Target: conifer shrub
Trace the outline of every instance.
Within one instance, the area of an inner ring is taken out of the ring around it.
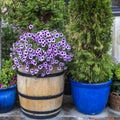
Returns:
[[[69,68],[72,76],[74,80],[83,82],[92,83],[99,83],[107,81],[112,78],[112,72],[113,62],[111,57],[108,53],[109,50],[111,45],[112,40],[111,37],[111,28],[113,20],[111,6],[111,0],[71,0],[69,4],[69,9],[70,21],[68,25],[68,29],[67,30],[69,34],[69,40],[71,44],[73,47],[74,58]]]
[[[17,39],[18,34],[17,30],[14,30],[12,26],[8,25],[4,27],[2,27],[2,31],[1,34],[2,32],[1,42],[2,50],[1,48],[2,54],[2,59],[7,60],[11,59],[10,58],[10,48],[12,47],[13,41],[14,43]]]
[[[3,1],[3,8],[6,8],[6,10],[4,10],[3,15],[4,20],[17,26],[25,30],[26,26],[29,26],[31,24],[35,26],[37,30],[47,29],[51,30],[56,29],[62,31],[60,30],[64,30],[64,27],[67,21],[67,13],[66,15],[67,10],[65,9],[67,9],[66,5],[67,5],[64,0],[5,0],[7,1]]]

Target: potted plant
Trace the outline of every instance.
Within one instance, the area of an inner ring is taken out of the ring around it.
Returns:
[[[120,111],[120,63],[116,63],[113,71],[113,82],[111,88],[111,92],[109,98],[109,103],[111,108],[117,111]]]
[[[74,55],[73,62],[71,63],[69,67],[71,75],[71,79],[70,77],[72,88],[72,94],[74,103],[78,111],[79,111],[86,114],[97,114],[101,112],[102,112],[106,105],[108,98],[111,83],[113,62],[111,57],[108,53],[111,43],[111,35],[112,17],[112,13],[110,5],[111,1],[109,0],[95,1],[97,0],[86,0],[88,1],[82,0],[71,0],[69,6],[70,22],[68,26],[69,37],[70,36],[69,40],[72,46],[72,50]]]
[[[2,60],[2,70],[0,72],[0,113],[2,113],[9,112],[14,106],[16,98],[16,72],[12,70],[11,65],[12,65],[12,61],[10,60]]]
[[[18,70],[17,79],[17,84],[20,102],[22,112],[29,117],[36,118],[49,118],[55,116],[60,112],[60,107],[61,109],[63,95],[64,87],[64,71],[66,68],[66,64],[72,60],[73,54],[70,53],[71,47],[66,41],[65,37],[64,37],[63,33],[58,33],[55,29],[52,33],[48,30],[41,30],[36,33],[30,32],[26,32],[21,35],[16,43],[13,43],[13,47],[11,49],[12,53],[11,51],[10,55],[14,63],[12,67],[13,69],[17,69]],[[29,25],[29,29],[32,29],[33,25]]]
[[[48,0],[42,0],[34,1],[32,0],[26,1],[25,0],[23,5],[23,1],[16,0],[15,2],[11,0],[7,0],[5,1],[3,0],[2,3],[1,8],[5,9],[4,10],[1,15],[2,15],[2,17],[5,21],[10,23],[17,27],[18,29],[22,29],[24,31],[26,30],[26,26],[27,26],[32,23],[32,25],[35,25],[37,30],[47,29],[51,30],[56,29],[59,31],[62,31],[66,36],[65,27],[68,21],[68,0],[58,0],[56,1],[52,0],[51,2]],[[64,94],[66,94],[70,93],[70,84],[68,79],[66,79],[65,82],[65,87]]]

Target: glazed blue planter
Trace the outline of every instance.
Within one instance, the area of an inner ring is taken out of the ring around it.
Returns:
[[[81,112],[85,114],[92,115],[98,114],[102,112],[106,106],[108,98],[110,91],[110,86],[112,82],[112,80],[109,80],[108,82],[97,84],[87,84],[79,82],[77,82],[70,78],[72,89],[71,87],[72,95],[75,106],[79,112]]]
[[[0,113],[5,113],[10,111],[14,106],[16,98],[16,85],[12,86],[11,86],[7,88],[0,88]]]

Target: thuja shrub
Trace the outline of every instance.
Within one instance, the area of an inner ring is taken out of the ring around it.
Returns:
[[[71,62],[72,68],[72,70],[70,66],[70,74],[71,72],[73,78],[77,81],[79,81],[91,83],[95,83],[104,82],[108,80],[112,77],[112,73],[111,71],[113,63],[110,55],[108,55],[108,52],[110,48],[111,42],[111,28],[113,19],[112,16],[111,4],[111,0],[84,0],[71,0],[69,5],[69,9],[70,21],[68,27],[68,32],[70,37],[69,40],[71,44],[73,47],[74,59],[72,63]]]
[[[1,41],[2,45],[1,43],[2,49],[2,58],[5,60],[9,60],[10,58],[10,47],[12,47],[13,41],[14,43],[17,39],[18,33],[12,26],[8,25],[4,27],[2,27],[2,34]]]
[[[66,3],[65,4],[64,0],[7,0],[2,2],[4,3],[2,7],[5,8],[7,8],[2,12],[3,14],[3,18],[10,23],[11,23],[23,29],[24,30],[27,28],[25,27],[31,24],[35,26],[36,26],[37,31],[38,30],[47,29],[51,30],[56,29],[62,31],[64,31],[64,27],[67,21],[67,13],[66,15],[67,10]]]

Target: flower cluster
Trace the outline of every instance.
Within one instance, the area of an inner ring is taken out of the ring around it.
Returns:
[[[8,82],[8,86],[12,86],[16,84],[17,80],[17,76],[15,76],[12,78],[14,79]],[[0,88],[2,88],[7,87],[5,83],[0,83]]]
[[[14,63],[12,67],[14,69],[18,68],[16,69],[24,68],[24,72],[29,73],[32,75],[39,74],[43,77],[46,75],[50,74],[54,67],[57,67],[57,70],[63,70],[67,68],[66,65],[66,63],[70,62],[72,60],[73,56],[74,55],[70,53],[71,47],[66,41],[66,39],[63,34],[64,33],[58,33],[55,29],[52,33],[48,30],[42,30],[36,33],[31,33],[29,32],[25,33],[19,37],[19,40],[14,43],[12,48],[10,48],[11,51],[10,56],[12,59]],[[28,29],[32,29],[31,25]]]

